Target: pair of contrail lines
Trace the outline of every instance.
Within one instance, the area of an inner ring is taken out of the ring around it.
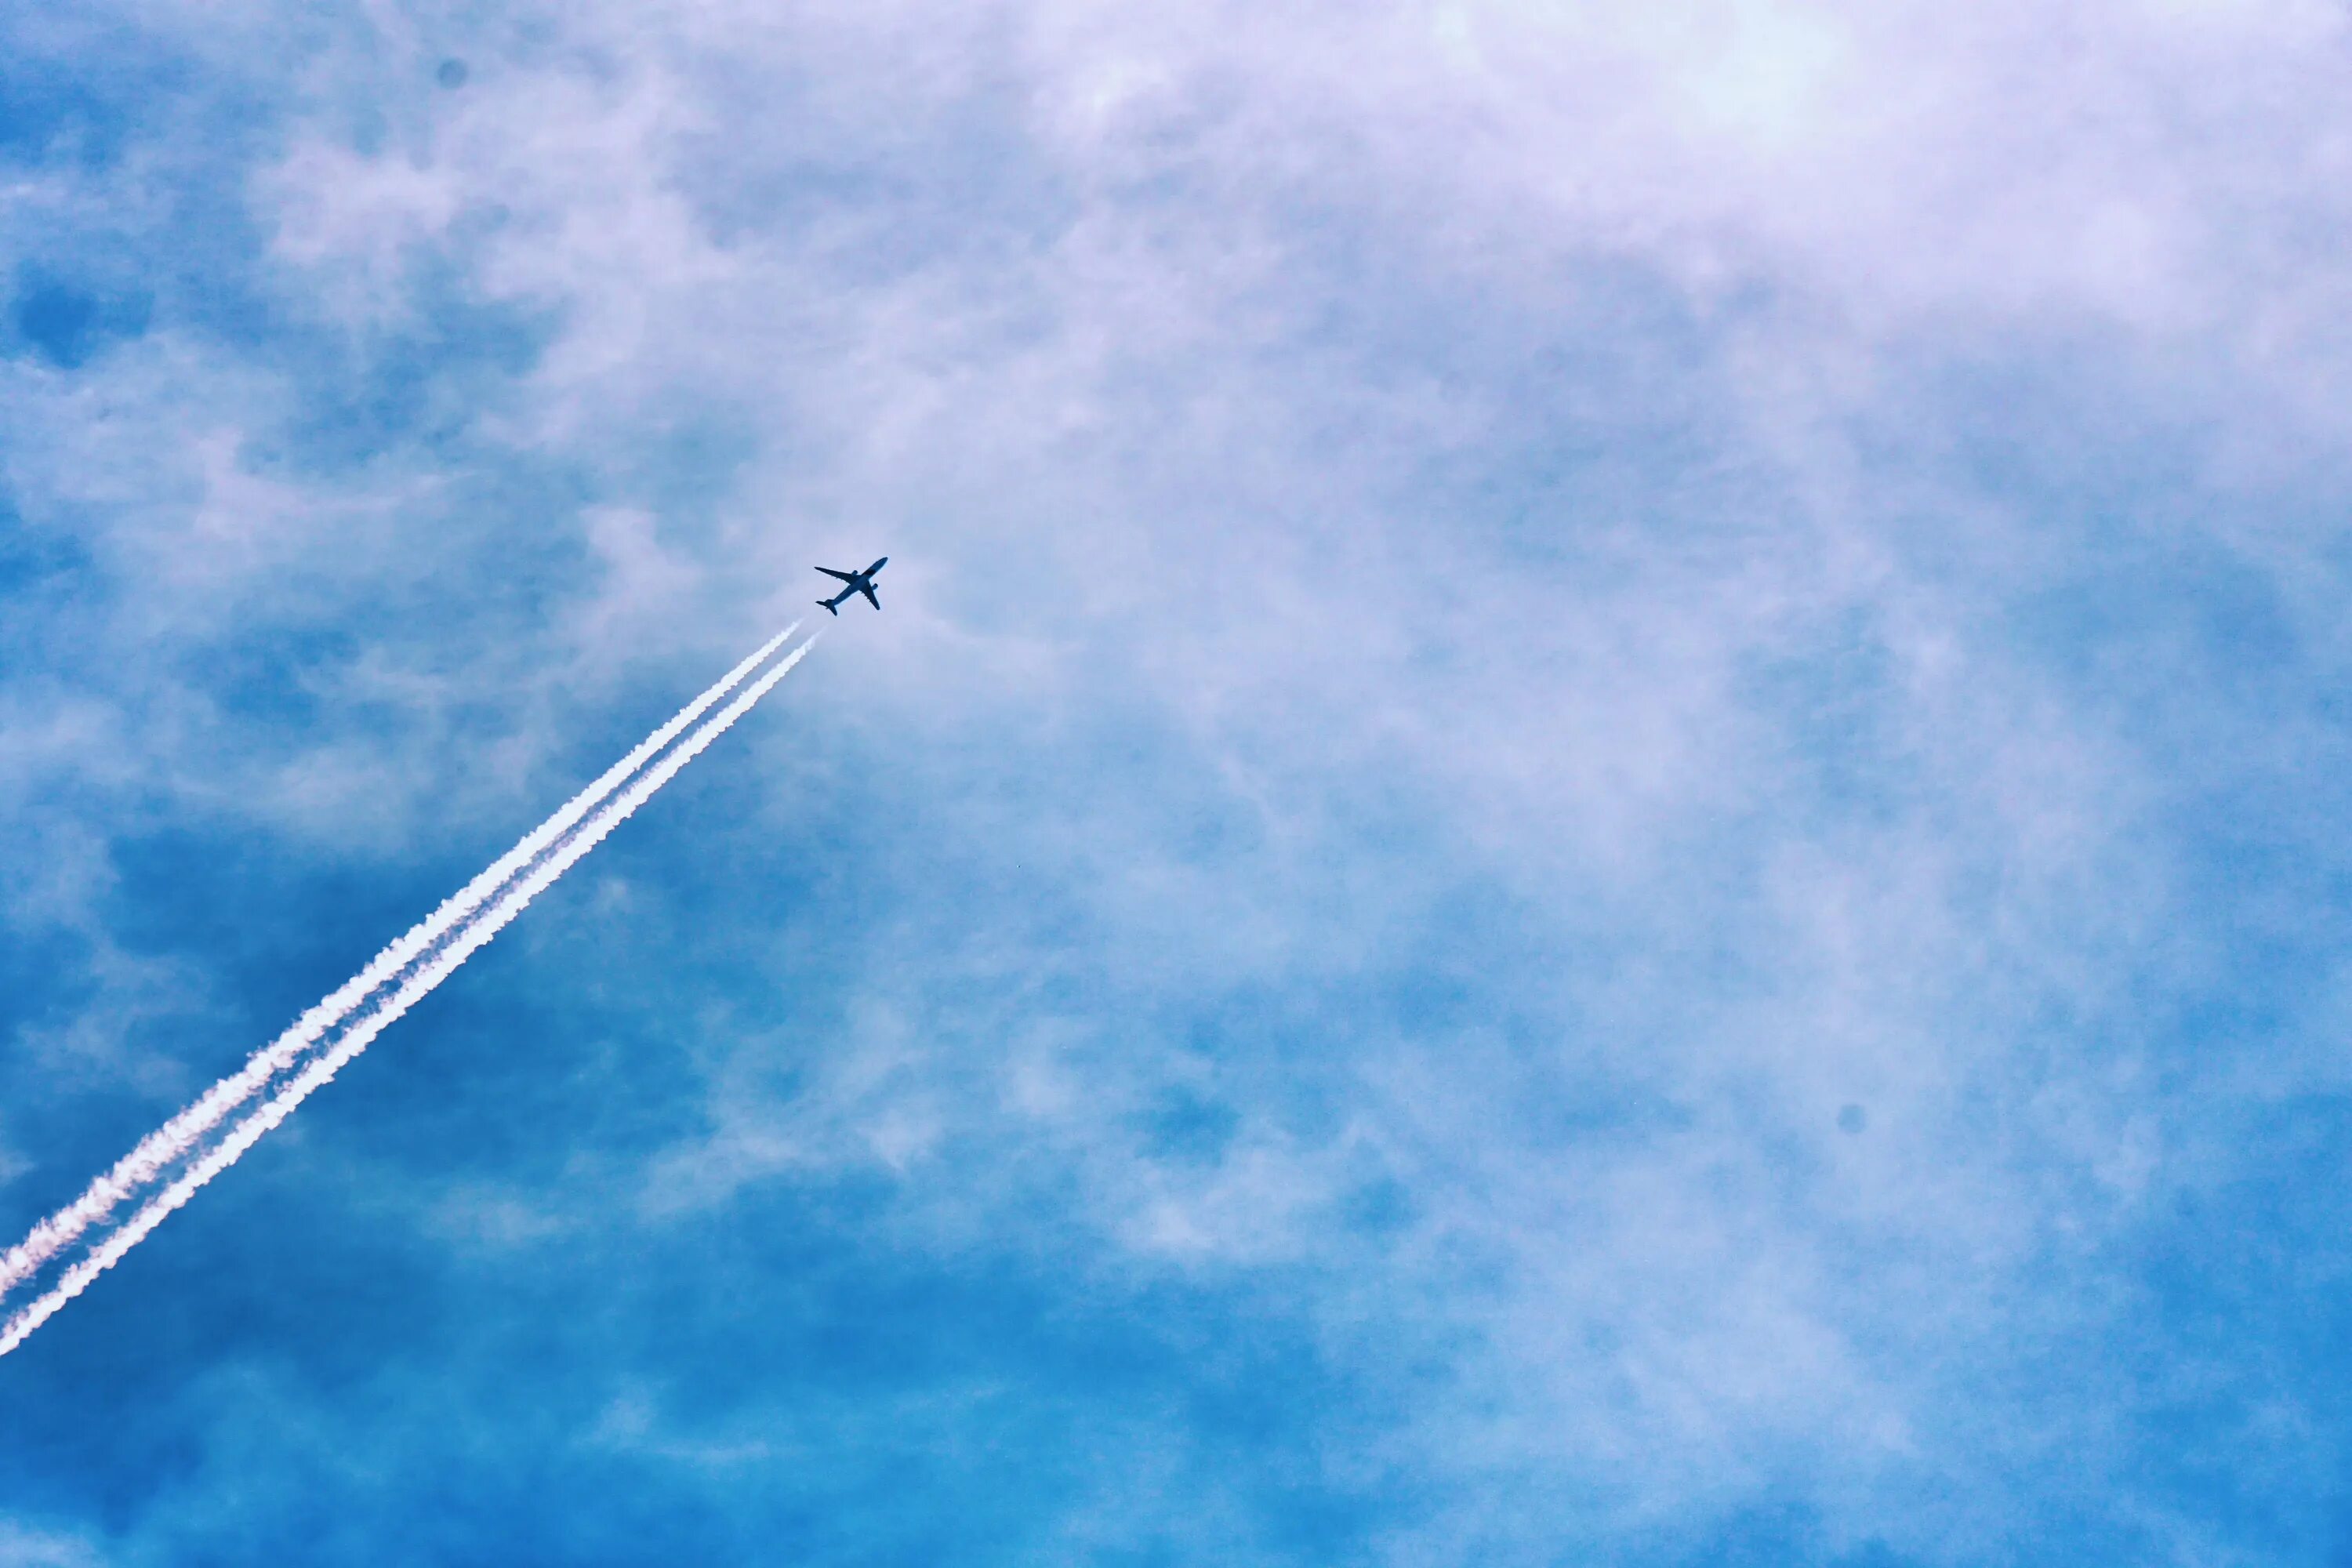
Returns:
[[[745,659],[522,840],[231,1075],[142,1142],[68,1207],[36,1226],[26,1240],[0,1258],[0,1298],[104,1219],[124,1200],[196,1152],[215,1128],[342,1025],[331,1045],[62,1274],[47,1292],[0,1324],[0,1355],[5,1355],[278,1123],[423,996],[429,993],[782,680],[815,643],[812,636],[640,776],[633,776],[737,686],[798,629],[797,621]],[[373,994],[414,966],[396,991],[379,1002]]]
[[[385,982],[482,907],[495,891],[760,665],[798,628],[797,621],[752,654],[418,924],[389,945],[351,980],[306,1013],[268,1046],[142,1142],[68,1206],[35,1226],[25,1240],[0,1256],[0,1295],[4,1295],[110,1214],[131,1194],[184,1155],[222,1120],[289,1067]]]

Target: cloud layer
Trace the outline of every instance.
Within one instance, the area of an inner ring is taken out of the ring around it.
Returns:
[[[2329,1561],[2343,1549],[2341,1312],[2343,803],[2344,21],[2315,4],[1849,6],[1697,1],[1671,6],[1075,7],[152,8],[0,23],[0,395],[2,1216],[29,1223],[811,596],[809,565],[892,556],[885,599],[510,938],[8,1363],[0,1548],[36,1562],[194,1562],[297,1542],[306,1560],[1890,1563]],[[137,1276],[219,1285],[163,1321]]]

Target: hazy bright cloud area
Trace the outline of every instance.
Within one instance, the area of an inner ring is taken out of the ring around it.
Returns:
[[[794,615],[828,634],[794,677],[489,949],[0,1368],[0,1563],[52,1565],[631,1564],[2341,1565],[2352,1533],[2352,18],[2319,0],[1619,0],[1328,5],[39,0],[0,9],[0,1228],[11,1241]],[[819,612],[815,573],[889,554],[882,611]]]

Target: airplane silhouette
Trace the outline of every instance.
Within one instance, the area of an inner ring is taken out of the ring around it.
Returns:
[[[837,616],[839,605],[855,594],[861,594],[878,612],[879,605],[872,578],[887,563],[885,555],[862,571],[845,572],[822,567],[814,568],[847,584],[833,597],[816,601],[830,612]]]

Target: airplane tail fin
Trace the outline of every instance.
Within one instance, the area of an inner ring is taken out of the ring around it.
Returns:
[[[827,609],[829,613],[838,617],[838,610],[835,603],[827,600],[820,600],[815,602]]]

